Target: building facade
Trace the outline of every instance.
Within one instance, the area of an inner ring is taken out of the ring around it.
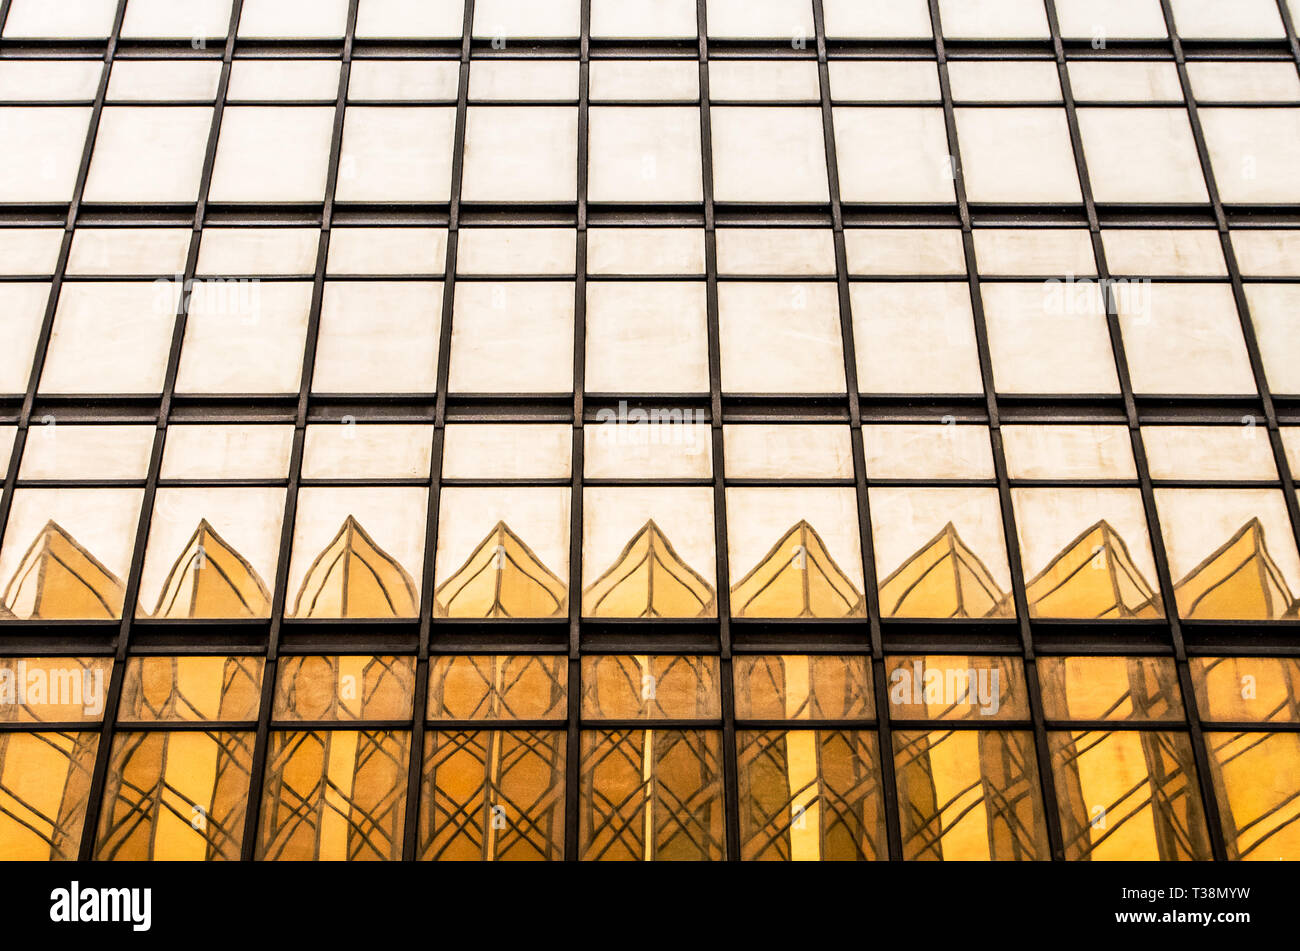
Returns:
[[[0,459],[0,857],[32,859],[737,860],[1235,860],[1293,858],[1300,847],[1300,190],[1300,11],[1291,0],[12,0],[0,3]]]

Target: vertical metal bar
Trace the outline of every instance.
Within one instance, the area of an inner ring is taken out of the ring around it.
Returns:
[[[1265,372],[1240,269],[1231,240],[1228,220],[1211,161],[1197,102],[1187,69],[1183,47],[1169,0],[1160,1],[1200,164],[1229,274],[1240,325],[1266,422],[1294,540],[1300,543],[1300,511],[1270,389]],[[1180,623],[1175,619],[1172,624],[1179,675],[1199,779],[1201,785],[1212,848],[1216,860],[1227,859],[1218,805],[1211,780],[1207,749],[1194,693]],[[1171,590],[1165,611],[1173,618],[1177,616],[1178,609]]]
[[[580,11],[578,123],[576,205],[572,429],[570,513],[568,678],[566,704],[565,860],[576,861],[580,858],[580,817],[581,696],[582,682],[581,659],[583,555],[585,364],[588,226],[590,59],[591,0],[581,0]]]
[[[406,821],[403,855],[405,861],[419,860],[419,837],[418,820],[423,776],[431,645],[434,637],[433,596],[436,565],[436,540],[440,511],[441,471],[445,442],[445,431],[458,250],[459,211],[463,174],[474,0],[465,0],[464,4],[448,210],[448,228],[442,291],[434,418],[434,430],[426,524],[415,692],[413,703],[413,723],[406,804]]]
[[[1035,747],[1046,828],[1052,860],[1063,860],[1064,852],[1041,697],[1036,671],[1035,653],[1014,511],[1002,438],[1000,416],[972,228],[972,219],[966,191],[939,6],[939,0],[929,0],[952,173],[962,232],[963,246],[973,311],[978,352],[985,394],[994,464],[1002,512],[1002,519],[1022,648],[1029,705],[1034,724]]]
[[[79,849],[79,857],[83,862],[93,858],[102,799],[114,737],[132,627],[135,618],[139,584],[162,454],[166,422],[184,328],[188,286],[197,258],[199,229],[220,125],[220,103],[215,106],[208,144],[188,256],[186,281],[180,289],[180,305],[175,319],[167,374],[160,400],[149,466],[149,478],[141,503],[110,676]],[[106,66],[102,74],[73,205],[70,209],[60,266],[66,272],[66,254],[69,249],[106,96],[108,83],[125,13],[126,0],[120,0],[105,55]],[[38,384],[39,366],[33,372],[27,398],[33,398]],[[49,341],[45,335],[36,362],[42,364]],[[52,292],[48,316],[52,319],[56,303]],[[25,403],[24,417],[30,418],[30,403]],[[228,74],[228,65],[223,65],[223,82]]]
[[[901,831],[882,635],[877,570],[871,524],[863,429],[849,278],[832,104],[823,1],[813,0],[813,7],[824,138],[836,264],[837,285],[847,397],[852,445],[867,615],[880,762],[881,787],[886,823],[888,856],[893,860],[902,860]]]
[[[734,706],[734,665],[732,653],[730,590],[723,427],[724,419],[721,373],[718,277],[709,68],[709,42],[706,0],[697,0],[697,22],[699,70],[702,174],[706,284],[706,303],[710,389],[710,416],[714,498],[715,562],[720,660],[720,680],[723,727],[722,733],[724,810],[727,860],[738,861],[740,857],[738,756]]]
[[[339,174],[342,139],[359,0],[350,0],[342,51],[324,199],[322,205],[320,234],[296,414],[284,519],[282,527],[257,730],[250,777],[250,788],[245,822],[242,858],[249,861],[255,857],[261,812],[260,808],[268,751],[282,625],[288,593],[287,589],[299,487],[302,480],[303,452],[311,395],[335,198]]]

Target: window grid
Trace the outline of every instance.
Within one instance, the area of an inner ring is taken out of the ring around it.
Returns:
[[[955,157],[956,200],[974,314],[984,399],[964,401],[963,417],[988,423],[1016,606],[1018,638],[1010,638],[1010,625],[979,624],[981,634],[956,633],[961,627],[880,619],[849,298],[849,271],[844,237],[845,218],[860,223],[877,220],[874,212],[841,207],[831,103],[828,48],[821,0],[813,0],[821,108],[830,189],[829,222],[835,236],[836,277],[846,377],[845,408],[824,409],[815,398],[785,397],[767,402],[723,395],[719,350],[716,220],[798,223],[799,214],[760,208],[717,212],[712,192],[708,63],[712,60],[704,0],[697,5],[704,196],[703,205],[711,390],[709,396],[719,608],[714,640],[713,623],[682,625],[683,636],[643,637],[633,625],[599,625],[582,618],[581,599],[569,596],[566,857],[577,857],[581,657],[605,651],[716,650],[721,660],[722,721],[667,721],[667,725],[722,728],[728,858],[738,858],[740,845],[732,650],[836,650],[870,652],[874,665],[876,712],[872,721],[813,722],[811,726],[876,729],[880,747],[891,858],[901,858],[891,730],[933,728],[933,721],[891,720],[886,699],[884,657],[902,651],[1021,652],[1025,665],[1031,718],[998,724],[999,728],[1033,729],[1052,857],[1062,857],[1047,731],[1060,728],[1106,729],[1107,721],[1065,723],[1045,719],[1035,667],[1040,646],[1044,653],[1153,653],[1174,655],[1185,706],[1186,722],[1159,725],[1190,735],[1214,858],[1226,857],[1187,657],[1231,650],[1231,632],[1240,625],[1222,625],[1201,643],[1189,644],[1174,608],[1173,580],[1165,551],[1140,425],[1154,421],[1168,422],[1158,409],[1134,394],[1101,239],[1102,215],[1092,197],[1061,35],[1053,1],[1046,1],[1051,41],[1085,200],[1082,200],[1105,299],[1110,338],[1121,384],[1123,418],[1129,427],[1161,594],[1171,612],[1165,621],[1143,626],[1151,635],[1137,634],[1122,643],[1099,624],[1063,626],[1063,636],[1053,632],[1053,625],[1031,621],[1016,542],[1015,511],[1002,443],[1001,418],[1069,419],[1077,416],[1115,420],[1114,407],[1079,411],[1064,401],[1024,407],[995,389],[973,235],[976,225],[999,220],[999,211],[972,210],[965,194],[953,102],[947,71],[947,45],[939,28],[934,31],[947,136]],[[583,424],[593,418],[593,407],[583,399],[586,242],[590,222],[586,184],[590,41],[590,0],[583,0],[579,48],[579,190],[573,220],[576,225],[574,382],[571,415],[561,399],[531,404],[510,394],[498,400],[457,397],[448,392],[454,290],[459,277],[456,272],[456,247],[461,222],[460,193],[471,55],[481,48],[470,37],[474,0],[467,1],[459,71],[452,193],[445,220],[448,226],[437,391],[434,407],[434,468],[431,473],[419,622],[387,625],[364,621],[282,625],[298,486],[305,481],[301,474],[305,429],[309,422],[336,419],[343,410],[365,398],[343,402],[317,397],[311,391],[359,0],[350,0],[347,31],[342,42],[341,70],[329,159],[328,187],[320,211],[320,239],[303,371],[294,413],[287,401],[274,401],[266,408],[277,416],[293,415],[295,431],[272,619],[247,630],[265,629],[266,661],[243,854],[250,859],[257,845],[258,799],[270,735],[276,729],[356,728],[358,723],[272,721],[272,700],[278,656],[332,650],[382,651],[391,639],[402,651],[414,651],[418,663],[413,722],[364,722],[361,727],[411,729],[404,858],[413,859],[418,839],[415,819],[421,770],[430,657],[437,652],[538,649],[529,643],[530,630],[541,635],[554,629],[553,624],[520,624],[515,635],[432,619],[433,563],[441,482],[438,466],[448,418],[532,416],[572,421],[573,431],[569,585],[581,578]],[[727,561],[725,486],[737,484],[724,475],[723,421],[774,416],[784,420],[848,418],[851,433],[867,607],[866,634],[829,623],[806,625],[808,634],[826,633],[822,642],[810,645],[798,628],[776,622],[731,624]],[[102,114],[128,0],[119,0],[113,30],[104,47],[104,63],[32,369],[17,418],[17,432],[0,506],[0,524],[7,522],[25,443],[36,412],[43,407],[70,407],[80,420],[136,420],[143,412],[157,425],[126,592],[127,609],[107,640],[107,625],[85,625],[85,634],[30,635],[31,626],[6,625],[5,638],[14,651],[110,653],[115,656],[80,854],[92,856],[127,659],[156,653],[218,653],[232,644],[247,645],[263,636],[242,633],[185,634],[184,641],[136,625],[135,608],[168,424],[206,418],[207,408],[176,397],[176,379],[185,328],[186,306],[176,313],[166,375],[157,410],[113,397],[63,400],[36,392],[79,217],[99,119]],[[1169,0],[1161,0],[1198,153],[1293,532],[1300,539],[1300,515],[1289,465],[1282,444],[1278,410],[1266,381],[1243,281],[1231,244],[1231,216],[1219,196]],[[234,0],[184,276],[187,286],[195,279],[200,239],[205,223],[225,220],[206,206],[235,49],[248,41],[236,41],[242,0]],[[1178,415],[1181,422],[1231,422],[1238,415],[1232,403],[1205,398],[1185,401],[1192,411]],[[932,415],[891,399],[869,398],[871,420],[933,419]],[[248,726],[245,722],[131,724],[132,732],[199,730]],[[366,406],[386,419],[424,418],[424,410],[396,404]],[[1297,650],[1281,625],[1264,649],[1271,656],[1296,656]],[[943,218],[946,212],[882,212],[882,221],[904,220],[915,224]],[[567,219],[563,209],[511,212],[527,224]],[[1290,50],[1300,66],[1300,49],[1286,3],[1279,3]],[[744,729],[795,726],[784,721],[742,721]],[[667,218],[643,217],[629,211],[627,221],[675,221],[678,212],[666,212]],[[1215,722],[1214,729],[1258,729],[1260,724]],[[409,215],[411,221],[442,221],[437,212]],[[138,220],[175,224],[174,217],[151,217],[151,211]],[[1269,724],[1269,731],[1292,732],[1294,724]],[[602,721],[602,726],[636,726],[638,721]],[[939,24],[939,0],[930,0],[932,20]],[[0,27],[3,27],[11,0],[0,3]],[[726,55],[733,45],[727,41],[711,41]],[[87,651],[87,637],[99,635],[98,648]],[[620,212],[596,211],[602,223]],[[227,417],[230,410],[217,404],[214,416]],[[797,636],[785,636],[772,628],[795,629]],[[429,728],[454,728],[458,724],[428,724]],[[339,635],[315,632],[337,627]],[[448,627],[445,641],[435,627]],[[263,213],[245,208],[252,219]]]

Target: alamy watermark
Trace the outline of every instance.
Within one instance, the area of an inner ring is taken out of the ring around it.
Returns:
[[[75,664],[64,667],[29,667],[27,661],[19,659],[12,667],[0,667],[0,707],[80,706],[86,716],[98,716],[104,711],[104,669],[87,669]]]
[[[996,668],[926,667],[923,661],[917,660],[911,664],[898,667],[890,675],[890,702],[896,705],[941,705],[946,708],[963,705],[979,708],[981,716],[995,716],[1001,707],[1001,688],[1000,671]]]

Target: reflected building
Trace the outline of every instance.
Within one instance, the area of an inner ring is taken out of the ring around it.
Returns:
[[[55,861],[948,861],[1279,860],[1300,849],[1300,334],[1300,185],[1296,5],[1280,0],[1097,3],[1074,0],[764,0],[460,0],[323,2],[0,1],[0,637],[0,856]]]

